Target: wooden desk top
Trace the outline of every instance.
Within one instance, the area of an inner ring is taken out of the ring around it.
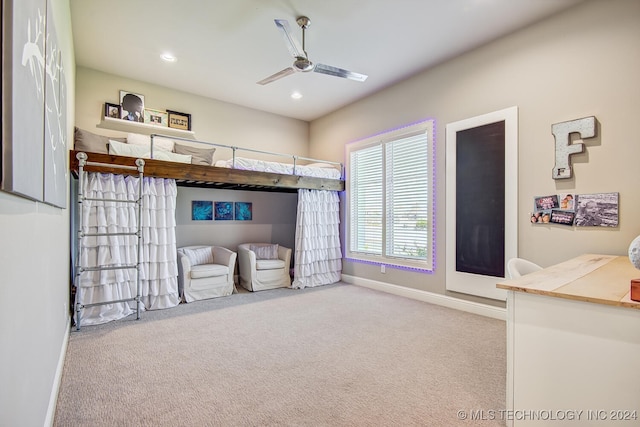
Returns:
[[[506,280],[497,284],[498,288],[509,290],[602,304],[640,309],[640,303],[630,299],[630,280],[640,278],[640,271],[633,266],[627,257],[595,254],[586,254],[516,279]]]

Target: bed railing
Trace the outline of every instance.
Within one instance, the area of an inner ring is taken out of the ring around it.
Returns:
[[[282,157],[292,161],[293,169],[292,175],[297,175],[296,172],[297,161],[300,160],[317,163],[317,162],[331,164],[339,168],[341,177],[344,177],[344,166],[341,162],[337,162],[311,158],[307,157],[281,153],[240,147],[191,139],[175,136],[171,136],[160,134],[150,134],[151,144],[151,153],[150,157],[154,159],[154,137],[168,138],[174,140],[179,140],[191,143],[201,144],[214,147],[226,148],[232,150],[232,168],[236,169],[236,153],[238,150],[243,151]]]

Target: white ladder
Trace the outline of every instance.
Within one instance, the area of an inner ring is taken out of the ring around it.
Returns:
[[[85,308],[102,305],[136,301],[136,319],[140,319],[141,290],[140,275],[142,252],[142,233],[141,229],[144,164],[144,159],[136,159],[134,166],[90,162],[86,153],[80,151],[76,156],[78,160],[78,174],[79,178],[78,193],[78,211],[79,215],[77,235],[76,261],[75,266],[74,285],[76,293],[76,301],[81,301],[81,292],[80,277],[83,272],[111,270],[135,269],[136,281],[136,293],[135,297],[117,300],[104,301],[87,304],[83,304],[79,302],[75,304],[76,318],[76,329],[80,330],[81,325],[82,311]],[[96,198],[87,198],[84,194],[84,182],[87,172],[83,171],[85,166],[103,166],[128,170],[137,170],[139,178],[138,183],[137,196],[136,200],[127,200]],[[136,205],[137,223],[136,231],[132,232],[98,233],[85,233],[83,225],[83,210],[87,201],[99,202],[132,203]],[[100,236],[137,236],[136,243],[136,262],[131,264],[112,266],[97,266],[91,267],[82,265],[82,255],[83,247],[82,240],[86,237],[98,237]]]

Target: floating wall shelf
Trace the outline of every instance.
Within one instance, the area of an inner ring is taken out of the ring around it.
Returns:
[[[186,138],[195,139],[195,133],[192,131],[170,128],[168,127],[130,121],[115,118],[105,117],[95,127],[106,129],[124,132],[136,133],[149,135],[156,134]]]

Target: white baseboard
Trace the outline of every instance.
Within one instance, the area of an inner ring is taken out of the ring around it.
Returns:
[[[50,396],[50,398],[44,426],[53,426],[59,390],[60,388],[66,353],[71,329],[71,318],[70,316],[64,336],[64,340],[61,347],[55,376]]]
[[[381,291],[412,299],[443,306],[501,320],[506,321],[506,308],[497,307],[479,303],[453,298],[448,296],[387,283],[343,274],[342,281],[348,283]]]

